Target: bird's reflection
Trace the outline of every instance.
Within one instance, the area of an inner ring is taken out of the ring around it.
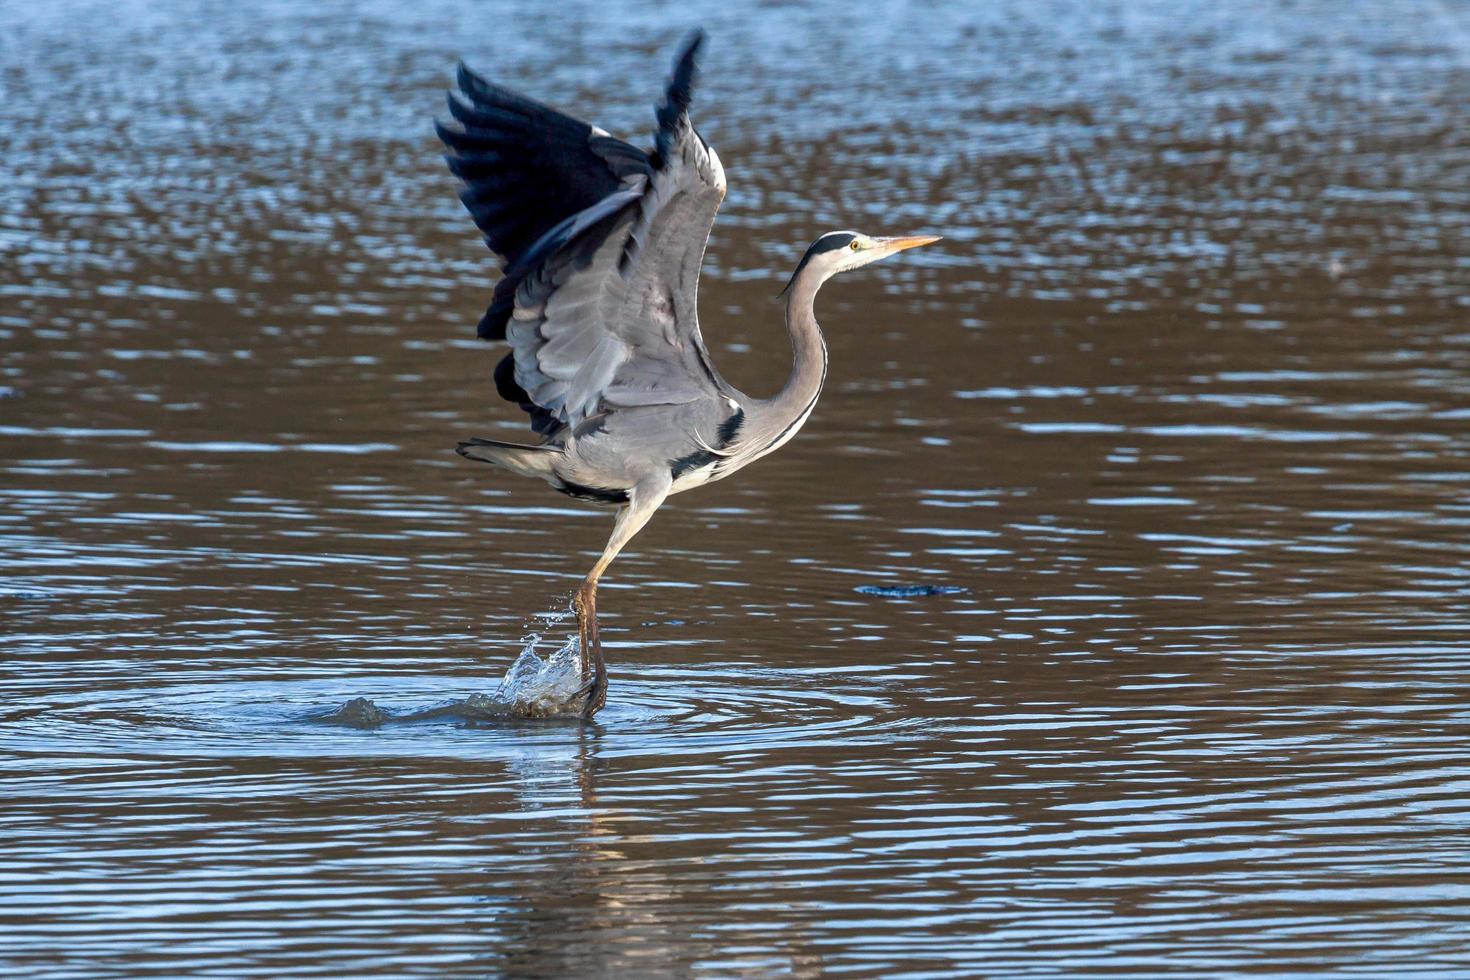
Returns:
[[[563,746],[566,752],[526,754],[509,762],[518,798],[526,813],[540,813],[557,826],[528,858],[524,876],[495,875],[493,891],[482,896],[493,911],[488,921],[490,956],[487,966],[494,975],[521,977],[614,976],[686,976],[711,966],[815,978],[825,973],[821,956],[810,949],[797,928],[776,948],[768,931],[744,940],[737,934],[710,928],[709,879],[716,874],[710,862],[719,858],[700,846],[679,860],[677,839],[659,845],[660,853],[642,860],[638,852],[647,848],[649,834],[639,813],[602,802],[599,786],[618,777],[615,761],[602,752],[606,731],[588,724]],[[735,946],[760,951],[758,960],[740,964],[726,951]]]

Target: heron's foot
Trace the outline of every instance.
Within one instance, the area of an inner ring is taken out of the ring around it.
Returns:
[[[596,613],[595,586],[584,585],[574,596],[573,607],[578,617],[580,662],[583,685],[578,689],[577,696],[585,696],[586,700],[582,712],[583,717],[589,719],[604,706],[608,686],[606,670],[602,655]]]
[[[600,640],[598,636],[596,616],[595,594],[584,586],[574,594],[572,605],[578,620],[578,645],[581,676],[584,682],[592,679],[596,673],[594,663],[600,656]]]
[[[582,684],[573,695],[573,702],[580,698],[585,698],[580,713],[583,719],[589,720],[605,705],[608,687],[607,675],[605,669],[596,672],[593,677]]]

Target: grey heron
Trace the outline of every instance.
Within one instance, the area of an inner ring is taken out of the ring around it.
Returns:
[[[482,339],[508,342],[510,350],[493,372],[498,394],[528,412],[536,444],[477,438],[460,443],[458,453],[549,484],[563,494],[617,509],[607,545],[575,594],[584,717],[591,717],[606,701],[607,676],[598,635],[596,592],[601,575],[668,496],[722,479],[787,443],[810,416],[827,376],[828,352],[813,312],[817,290],[831,276],[937,240],[935,236],[873,237],[849,230],[824,233],[807,248],[784,290],[786,323],[795,355],[789,377],[774,397],[756,398],[738,391],[718,373],[700,333],[696,307],[697,281],[710,230],[726,191],[725,171],[715,150],[695,131],[688,113],[702,32],[694,32],[683,43],[655,117],[654,145],[649,151],[488,81],[461,64],[448,104],[454,125],[435,124],[451,171],[463,182],[461,197],[503,272],[477,330]]]

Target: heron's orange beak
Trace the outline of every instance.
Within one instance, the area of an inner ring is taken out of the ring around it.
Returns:
[[[941,236],[925,235],[913,236],[883,238],[878,240],[884,249],[891,252],[896,252],[929,244],[941,240]]]

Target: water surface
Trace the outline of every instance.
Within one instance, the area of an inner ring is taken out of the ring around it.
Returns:
[[[580,1],[519,14],[504,3],[58,3],[0,9],[0,884],[0,963],[17,976],[1013,976],[1464,975],[1469,968],[1470,435],[1470,8],[1455,4],[958,3],[664,8],[636,15]],[[818,306],[834,354],[828,392],[798,440],[735,478],[671,501],[611,570],[601,601],[613,688],[597,724],[473,724],[445,715],[366,730],[303,720],[361,696],[402,715],[493,689],[544,611],[558,609],[604,544],[609,516],[453,455],[460,437],[518,437],[521,419],[492,395],[493,350],[472,339],[493,275],[428,129],[457,59],[626,135],[644,134],[675,41],[696,20],[712,35],[695,116],[726,162],[731,190],[705,266],[703,329],[726,376],[756,395],[778,387],[789,359],[774,295],[806,241],[831,228],[945,235],[945,243],[828,285]]]

